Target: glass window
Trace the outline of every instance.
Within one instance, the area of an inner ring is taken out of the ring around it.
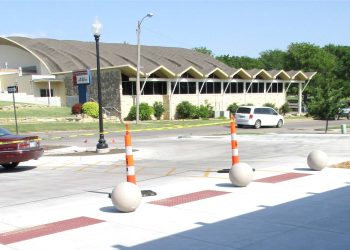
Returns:
[[[237,93],[244,93],[244,83],[242,82],[238,82],[237,85]]]
[[[134,92],[136,95],[136,86],[134,82],[125,81],[127,82],[122,82],[122,94],[125,95],[133,95],[133,87],[135,87],[135,92]]]
[[[271,92],[274,93],[278,93],[278,88],[277,83],[272,83],[272,85]]]
[[[154,90],[153,89],[153,82],[147,82],[144,84],[143,83],[142,81],[140,84],[141,89],[143,85],[145,86],[144,87],[142,93],[140,94],[145,95],[153,95]]]
[[[252,88],[251,92],[254,93],[258,93],[259,91],[259,83],[257,82],[256,82],[252,83],[252,85],[251,90]]]
[[[264,82],[260,82],[258,86],[258,92],[260,93],[264,93]]]
[[[167,82],[154,82],[154,94],[159,95],[166,95],[167,93]]]
[[[270,82],[268,83],[266,83],[266,91],[267,93],[271,93],[271,87],[272,89],[271,84]]]
[[[203,82],[199,82],[199,88],[200,94],[202,94],[206,93],[206,84],[205,86]]]
[[[231,84],[227,82],[224,82],[223,85],[223,92],[226,93],[231,93],[231,85],[230,87]]]
[[[180,84],[180,94],[188,94],[188,83],[186,82],[182,82],[178,83]]]
[[[251,110],[251,108],[243,107],[239,107],[236,112],[237,113],[250,114]]]
[[[215,82],[214,85],[214,93],[219,94],[221,93],[221,82]]]
[[[50,89],[50,95],[49,93],[49,89],[40,89],[40,96],[42,97],[46,97],[53,96],[53,89]]]
[[[206,83],[207,87],[206,93],[209,94],[213,94],[214,92],[214,83],[212,82],[208,82]]]
[[[196,94],[196,82],[189,82],[188,85],[189,85],[189,89],[188,93],[191,94]]]
[[[253,84],[249,82],[245,84],[245,92],[247,93],[251,93],[252,89],[251,85]]]
[[[283,93],[283,83],[282,82],[278,82],[277,85],[278,85],[277,87],[278,91],[277,89],[278,93]]]
[[[171,82],[171,90],[173,94],[179,94],[179,83],[176,84],[176,88],[175,86],[175,82]],[[174,89],[175,87],[175,91]]]

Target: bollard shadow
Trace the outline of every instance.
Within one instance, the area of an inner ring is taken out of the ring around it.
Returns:
[[[316,171],[309,168],[304,167],[306,168],[304,168],[294,168],[294,170],[300,171],[304,171],[311,172]]]
[[[233,188],[235,188],[235,186],[231,183],[219,183],[215,185],[218,187]]]
[[[99,209],[101,211],[107,213],[121,213],[121,212],[117,210],[114,206],[105,206],[107,207],[103,207]]]

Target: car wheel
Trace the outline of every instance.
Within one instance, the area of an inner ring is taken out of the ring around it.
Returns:
[[[244,126],[240,124],[237,124],[238,129],[239,128],[242,128]]]
[[[276,126],[277,128],[281,128],[283,125],[283,121],[280,119],[277,124]]]
[[[9,163],[1,164],[4,168],[8,169],[12,169],[18,166],[19,164],[19,162],[13,162]]]
[[[254,123],[254,128],[257,129],[259,129],[261,126],[261,121],[260,120],[256,120],[255,125]]]
[[[348,120],[350,120],[350,114],[348,114],[347,117]]]

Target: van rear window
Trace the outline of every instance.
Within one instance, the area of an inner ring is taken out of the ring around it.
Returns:
[[[251,108],[243,107],[239,107],[236,112],[237,113],[250,114]]]

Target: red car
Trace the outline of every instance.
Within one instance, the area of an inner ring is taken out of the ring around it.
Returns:
[[[40,147],[40,140],[38,136],[27,136],[15,135],[6,130],[7,129],[0,128],[0,163],[4,168],[11,169],[16,167],[20,162],[27,161],[33,159],[37,159],[41,157],[44,151],[42,147]]]

